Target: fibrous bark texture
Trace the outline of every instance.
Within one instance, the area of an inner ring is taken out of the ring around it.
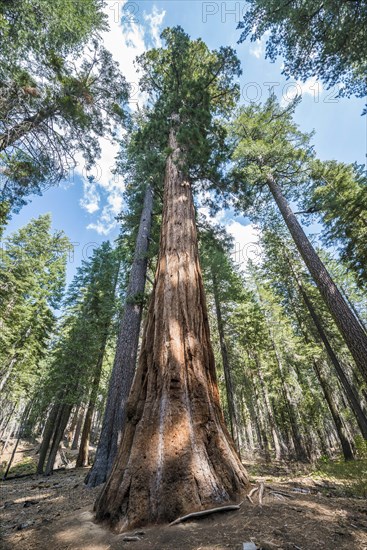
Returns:
[[[93,466],[86,478],[85,482],[90,488],[105,482],[116,456],[118,444],[126,421],[126,405],[135,372],[139,337],[143,305],[142,298],[145,287],[147,264],[147,258],[151,229],[153,205],[153,195],[151,187],[147,185],[136,243],[133,263],[131,269],[124,308],[124,312],[121,323],[112,373],[109,385],[107,400],[100,437]]]
[[[111,474],[96,504],[97,520],[105,520],[118,531],[151,523],[169,522],[185,514],[238,500],[247,486],[247,477],[224,422],[219,400],[213,352],[211,347],[206,304],[198,255],[194,205],[190,185],[180,168],[181,152],[172,128],[169,141],[170,153],[166,166],[164,204],[158,265],[143,335],[142,347],[137,370],[128,403],[126,427]]]

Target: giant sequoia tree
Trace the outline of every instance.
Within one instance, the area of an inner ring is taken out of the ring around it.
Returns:
[[[246,486],[247,478],[224,422],[219,400],[213,352],[211,347],[206,305],[198,256],[196,223],[191,183],[196,174],[203,174],[206,166],[214,170],[223,136],[214,117],[232,105],[237,92],[233,79],[239,72],[238,61],[230,47],[211,52],[200,39],[192,42],[180,27],[163,31],[166,48],[151,50],[139,59],[143,72],[142,85],[155,100],[155,111],[161,134],[166,136],[167,152],[164,187],[164,201],[158,264],[144,331],[139,362],[128,403],[126,427],[111,474],[96,504],[97,519],[106,521],[119,530],[135,525],[169,521],[184,513],[207,508],[237,499]]]

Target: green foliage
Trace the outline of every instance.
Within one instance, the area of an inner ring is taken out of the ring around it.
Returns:
[[[314,479],[318,481],[328,482],[328,486],[324,489],[330,494],[330,490],[340,496],[367,498],[367,459],[363,460],[348,461],[334,460],[320,461],[316,469],[311,474]]]
[[[239,62],[233,49],[228,47],[210,51],[201,39],[191,40],[180,26],[163,30],[162,37],[166,47],[149,50],[138,58],[138,68],[142,75],[140,82],[141,89],[149,94],[152,110],[148,130],[155,135],[162,151],[167,147],[169,130],[173,124],[177,126],[177,138],[183,149],[182,166],[193,179],[206,177],[219,178],[218,171],[220,165],[226,159],[225,132],[217,117],[229,113],[239,95],[238,83],[234,81],[241,73]]]
[[[273,95],[262,105],[253,104],[239,108],[237,115],[229,128],[233,146],[232,157],[235,165],[231,171],[231,183],[230,190],[234,195],[235,203],[244,207],[254,207],[258,209],[259,205],[263,205],[263,199],[268,205],[269,199],[266,189],[266,183],[269,173],[282,184],[285,191],[291,191],[296,197],[298,188],[308,180],[309,174],[309,162],[313,159],[314,155],[310,142],[312,134],[308,134],[301,132],[293,120],[294,111],[298,103],[297,99],[287,107],[283,108],[278,104],[276,99]]]
[[[22,229],[5,239],[0,260],[0,274],[1,278],[0,293],[0,370],[2,381],[6,385],[8,396],[12,394],[18,398],[32,393],[39,377],[39,365],[46,351],[49,339],[55,324],[56,319],[53,310],[59,305],[64,286],[67,255],[70,248],[70,242],[62,232],[51,232],[51,215],[45,215],[31,221]]]
[[[37,410],[39,415],[45,411],[50,403],[66,403],[72,405],[81,403],[88,395],[97,363],[104,358],[108,341],[114,333],[114,324],[118,306],[116,299],[116,291],[120,266],[119,251],[113,249],[109,243],[105,242],[98,248],[94,250],[90,259],[83,262],[72,282],[65,297],[63,313],[59,321],[47,359],[48,367],[40,389],[41,398]]]
[[[305,80],[316,75],[329,87],[340,84],[338,95],[364,97],[367,92],[367,35],[365,31],[367,24],[367,4],[365,0],[354,1],[346,0],[303,0],[299,2],[291,2],[284,0],[248,0],[249,7],[238,27],[243,30],[239,42],[243,42],[248,36],[253,41],[266,36],[266,56],[273,62],[281,55],[284,59],[284,74],[288,77]]]
[[[126,119],[124,108],[128,95],[128,86],[111,54],[101,44],[98,32],[106,28],[106,18],[102,10],[104,3],[100,0],[87,0],[82,2],[73,0],[49,2],[44,0],[11,1],[0,4],[0,34],[3,46],[0,57],[0,202],[7,201],[11,210],[16,211],[25,204],[30,193],[41,193],[45,188],[71,176],[72,170],[77,165],[76,158],[77,151],[83,155],[87,170],[97,161],[100,152],[99,137],[114,137],[116,127],[124,123]]]
[[[15,62],[21,57],[29,56],[30,52],[38,59],[50,54],[62,57],[73,51],[75,47],[81,48],[84,43],[89,40],[92,35],[107,29],[106,17],[102,9],[104,4],[103,0],[85,0],[81,2],[77,0],[54,0],[50,2],[46,0],[14,0],[10,2],[6,0],[2,0],[0,4],[0,41],[2,45],[2,54],[8,63]]]
[[[341,258],[356,274],[361,287],[367,284],[367,180],[364,166],[350,165],[333,161],[322,162],[316,159],[312,164],[311,181],[308,191],[305,195],[304,202],[307,211],[313,213],[322,221],[323,227],[322,237],[324,244],[338,246]]]

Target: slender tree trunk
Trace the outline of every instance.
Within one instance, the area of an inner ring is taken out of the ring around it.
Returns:
[[[317,427],[316,430],[319,442],[319,447],[321,450],[322,454],[328,457],[329,459],[332,455],[331,454],[331,450],[327,444],[325,436],[325,429],[322,430],[320,427]]]
[[[262,396],[266,411],[266,414],[271,431],[274,443],[275,453],[276,460],[281,460],[287,457],[287,450],[284,445],[281,438],[276,422],[264,379],[260,360],[258,355],[255,351],[254,359],[257,369],[257,373],[260,385]]]
[[[265,454],[268,450],[266,451],[263,443],[262,436],[261,425],[258,412],[255,408],[253,400],[256,399],[256,392],[254,388],[253,380],[248,377],[244,377],[244,383],[249,387],[250,393],[250,397],[246,401],[246,405],[248,409],[250,416],[250,424],[254,427],[259,448],[260,454]],[[253,444],[253,450],[255,447]]]
[[[367,336],[325,267],[306,235],[272,175],[268,175],[267,182],[270,190],[277,204],[287,226],[302,257],[314,280],[350,351],[358,367],[367,382]]]
[[[308,455],[304,445],[302,436],[299,430],[298,420],[297,419],[290,395],[289,390],[284,371],[283,362],[274,338],[272,327],[272,319],[268,319],[265,307],[264,312],[267,323],[267,328],[270,340],[274,353],[279,373],[283,397],[289,420],[293,439],[296,459],[302,462],[309,461]],[[258,295],[260,301],[263,305],[263,301],[258,287]]]
[[[275,355],[279,371],[282,390],[290,423],[295,450],[296,455],[296,459],[302,462],[308,461],[308,455],[303,443],[303,439],[301,433],[300,433],[295,411],[293,406],[286,379],[285,379],[283,363],[273,337],[272,331],[270,329],[270,337]]]
[[[72,419],[70,423],[68,431],[67,440],[68,447],[72,447],[71,446],[73,439],[74,431],[75,431],[79,415],[80,406],[78,405],[75,409],[72,416]]]
[[[7,416],[5,416],[1,425],[1,434],[0,439],[3,439],[5,436],[9,423],[11,420],[17,406],[16,403],[12,408]],[[0,455],[1,457],[1,452]]]
[[[14,419],[12,423],[3,447],[1,453],[0,457],[1,456],[5,453],[5,449],[6,450],[11,438],[11,435],[15,432],[17,425],[16,419]]]
[[[90,432],[92,423],[92,417],[95,405],[97,399],[99,386],[102,372],[103,360],[107,341],[108,333],[107,332],[99,355],[94,375],[90,397],[88,406],[85,417],[79,451],[76,462],[76,467],[83,467],[88,466]]]
[[[317,361],[313,361],[314,369],[320,384],[331,414],[333,419],[343,453],[345,460],[354,460],[354,455],[353,450],[345,429],[343,422],[333,398],[331,389],[328,383],[322,370]]]
[[[64,404],[66,405],[61,405],[61,412],[58,424],[55,428],[54,434],[48,458],[45,470],[45,475],[52,475],[55,461],[59,447],[61,441],[66,427],[72,410],[72,405]]]
[[[225,424],[220,406],[213,352],[210,341],[208,317],[198,253],[194,206],[191,187],[180,168],[182,154],[172,127],[168,145],[171,151],[166,164],[164,203],[158,264],[144,331],[138,367],[127,406],[127,423],[112,472],[96,504],[97,520],[107,522],[118,530],[153,523],[168,522],[192,511],[205,509],[238,499],[248,485],[247,477]]]
[[[270,450],[270,444],[268,436],[267,427],[268,425],[265,419],[265,415],[263,409],[265,406],[262,399],[259,394],[258,387],[254,378],[253,374],[250,369],[251,382],[252,390],[254,397],[254,407],[255,417],[257,421],[258,430],[257,432],[259,443],[259,447],[265,461],[270,462],[271,461]],[[249,350],[247,352],[250,364],[252,362]]]
[[[49,414],[45,427],[39,452],[39,458],[37,468],[37,474],[43,474],[44,464],[46,459],[49,446],[56,427],[58,423],[61,410],[61,404],[55,404],[52,408]]]
[[[86,482],[89,487],[94,487],[104,482],[111,469],[117,450],[118,443],[126,420],[126,405],[135,371],[143,305],[142,298],[144,294],[147,266],[147,259],[149,244],[153,206],[153,191],[148,185],[145,194],[136,243],[133,263],[131,269],[122,319],[118,339],[114,363],[110,380],[106,405],[99,442],[97,448],[94,464],[86,478]]]
[[[20,440],[23,434],[25,427],[29,414],[31,408],[31,404],[28,404],[25,409],[22,415],[19,426],[17,435],[17,439],[15,444],[10,458],[8,462],[7,467],[3,476],[3,480],[6,480],[7,477],[9,472]]]
[[[85,415],[85,411],[84,404],[82,404],[79,408],[79,413],[77,422],[74,433],[73,440],[71,445],[71,449],[73,450],[77,450],[79,448],[79,444],[80,436],[82,428]]]
[[[2,391],[10,376],[16,364],[18,358],[18,354],[15,354],[10,361],[2,378],[0,382],[0,392]]]
[[[361,406],[357,393],[351,385],[332,347],[324,330],[320,319],[297,274],[293,271],[300,292],[312,319],[319,337],[321,340],[334,367],[339,380],[345,392],[351,408],[362,434],[365,439],[367,439],[367,419]]]
[[[236,411],[234,401],[234,395],[231,371],[230,368],[226,343],[225,339],[223,321],[221,307],[219,296],[218,284],[217,277],[212,269],[212,277],[214,298],[216,310],[217,323],[219,336],[222,360],[225,379],[226,390],[231,433],[233,439],[239,451],[239,430]]]
[[[92,424],[91,436],[91,440],[93,444],[98,444],[99,436],[100,435],[103,418],[104,404],[106,403],[99,403],[98,409],[95,412],[95,418]]]

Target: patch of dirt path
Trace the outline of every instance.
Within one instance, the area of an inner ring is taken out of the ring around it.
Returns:
[[[246,500],[239,511],[213,514],[204,518],[172,526],[153,526],[121,535],[117,535],[94,523],[92,510],[94,501],[100,489],[87,490],[83,482],[87,469],[72,470],[56,472],[52,477],[32,476],[2,482],[0,488],[2,550],[171,550],[242,550],[244,542],[253,541],[257,546],[266,550],[316,550],[367,550],[367,505],[365,500],[324,495],[311,479],[291,478],[285,479],[283,471],[280,481],[275,478],[273,473],[271,481],[264,475],[255,476],[254,483],[265,482],[265,490],[262,507],[258,504],[257,492],[253,497],[253,504]],[[127,536],[138,540],[123,541]]]

